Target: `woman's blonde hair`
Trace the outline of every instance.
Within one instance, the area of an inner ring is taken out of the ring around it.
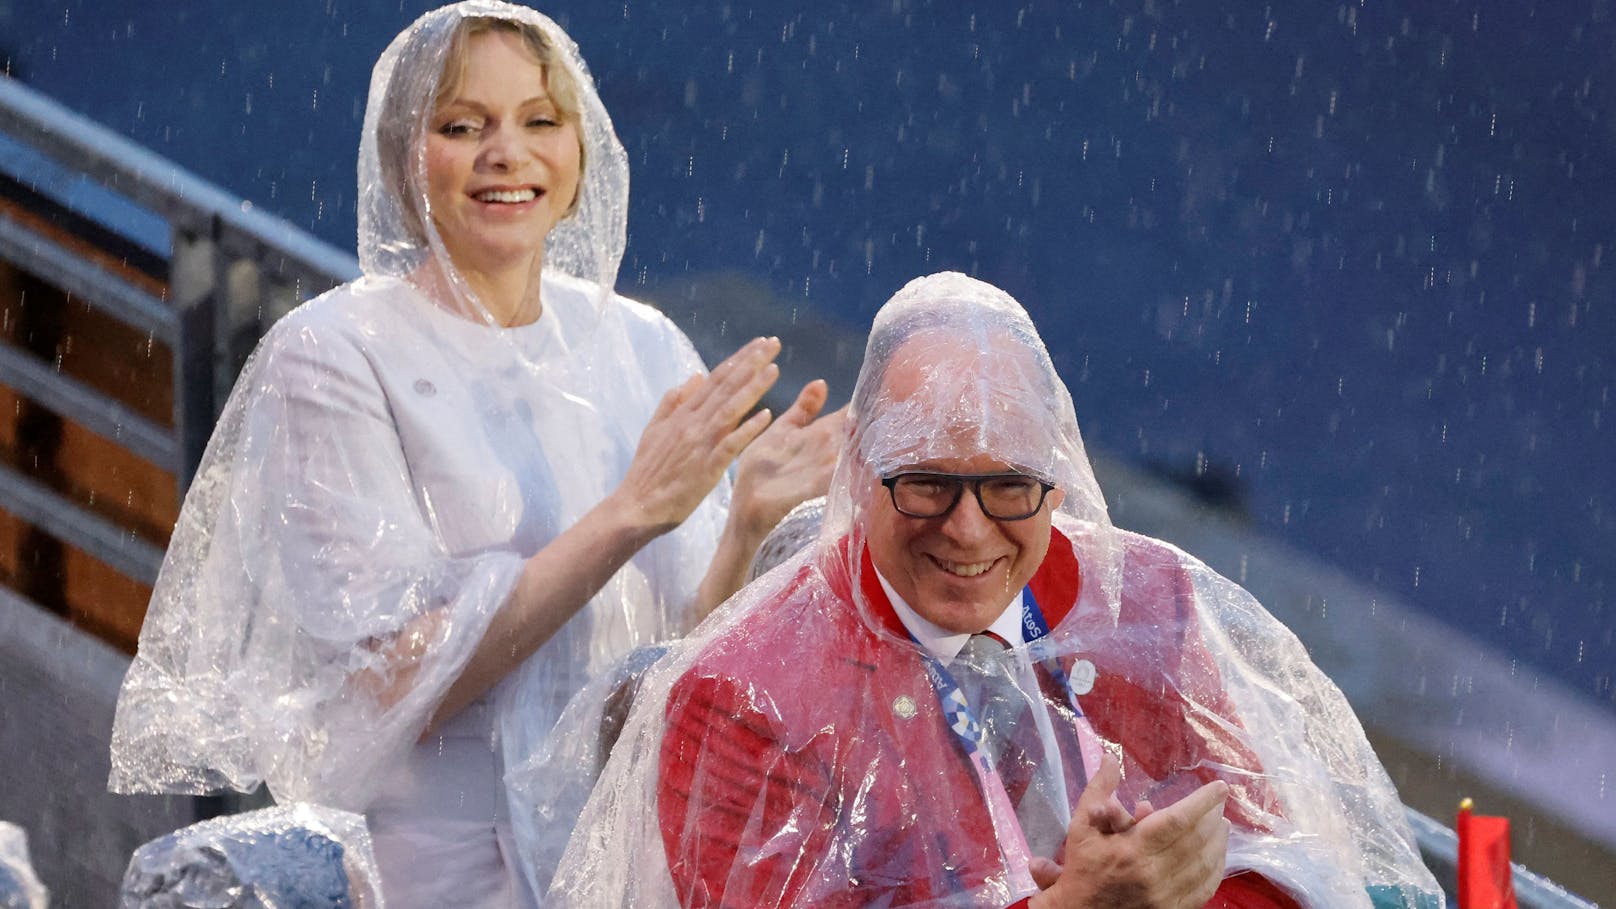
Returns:
[[[430,48],[423,46],[405,49],[392,75],[377,128],[377,151],[382,174],[390,189],[405,201],[405,213],[411,218],[410,231],[420,235],[422,219],[417,194],[410,191],[416,158],[416,142],[424,140],[424,124],[441,104],[458,93],[464,81],[471,38],[483,33],[504,33],[517,35],[543,73],[545,87],[560,117],[576,126],[579,139],[579,194],[586,162],[578,83],[547,36],[536,25],[518,20],[481,16],[458,20],[442,53],[442,63],[435,75],[436,90],[431,97],[424,97],[416,82],[423,75],[418,68],[431,60]],[[578,208],[580,196],[576,193],[566,214],[570,216]]]
[[[538,27],[529,23],[495,17],[468,17],[460,21],[451,36],[444,58],[443,70],[433,104],[435,108],[458,92],[464,80],[470,40],[479,34],[498,32],[517,35],[543,72],[547,91],[560,116],[576,124],[580,119],[580,107],[577,85],[571,73],[562,62],[548,39]]]

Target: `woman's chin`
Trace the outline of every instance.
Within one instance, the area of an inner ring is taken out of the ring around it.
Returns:
[[[534,271],[541,265],[544,249],[543,234],[534,235],[530,230],[512,235],[507,232],[483,236],[452,244],[446,242],[453,265],[464,276],[495,276],[523,270]]]

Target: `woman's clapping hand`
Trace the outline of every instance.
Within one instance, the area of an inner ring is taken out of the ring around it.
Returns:
[[[822,379],[805,384],[793,404],[745,449],[738,460],[730,519],[736,533],[753,540],[754,549],[791,509],[807,499],[826,494],[844,432],[845,408],[819,418],[828,397],[828,387]]]
[[[808,383],[783,415],[773,422],[767,409],[746,417],[778,378],[779,339],[755,338],[706,376],[696,376],[665,396],[644,432],[626,477],[612,497],[614,506],[649,534],[663,534],[685,520],[716,485],[729,465],[739,457],[729,518],[697,597],[695,617],[699,618],[740,587],[757,548],[770,529],[797,504],[826,491],[843,431],[843,412],[818,417],[829,395],[822,379]]]
[[[746,417],[777,379],[780,371],[773,361],[781,349],[778,338],[758,338],[748,343],[705,376],[697,375],[666,394],[643,432],[629,470],[613,497],[649,531],[662,534],[683,522],[717,484],[732,461],[769,426],[771,416],[767,409]]]

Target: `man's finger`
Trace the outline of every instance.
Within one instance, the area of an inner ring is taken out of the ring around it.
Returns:
[[[1050,888],[1058,879],[1062,870],[1062,866],[1053,860],[1042,856],[1034,856],[1029,863],[1029,871],[1036,886],[1041,890]]]
[[[1085,807],[1102,805],[1114,795],[1121,781],[1120,765],[1108,751],[1102,754],[1100,767],[1090,778],[1079,797],[1078,804],[1080,809]]]
[[[1120,833],[1133,826],[1133,819],[1116,796],[1121,776],[1119,763],[1108,753],[1102,756],[1101,766],[1091,778],[1081,794],[1073,814],[1073,829],[1080,824],[1096,832],[1103,834]]]
[[[1092,825],[1102,833],[1115,834],[1124,833],[1136,826],[1137,820],[1122,804],[1119,798],[1114,796],[1105,803],[1103,811],[1094,813],[1091,817]]]
[[[1184,905],[1201,906],[1211,898],[1223,876],[1227,863],[1227,841],[1231,826],[1228,820],[1218,815],[1206,815],[1204,825],[1198,825],[1192,836],[1181,839],[1172,853],[1171,865],[1175,868],[1171,888],[1187,895]]]
[[[1209,842],[1225,842],[1231,823],[1224,817],[1223,812],[1220,810],[1202,815],[1196,824],[1195,831],[1198,836]]]
[[[1156,848],[1164,848],[1194,830],[1207,818],[1221,818],[1229,790],[1227,783],[1215,780],[1204,785],[1177,803],[1154,811],[1138,823],[1139,831]]]

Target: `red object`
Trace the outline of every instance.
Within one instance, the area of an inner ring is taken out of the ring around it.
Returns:
[[[687,908],[812,906],[816,909],[925,902],[1002,883],[1005,864],[973,772],[943,718],[923,666],[865,559],[859,577],[880,629],[867,626],[852,601],[847,570],[835,554],[825,560],[826,582],[804,567],[794,582],[713,643],[669,695],[667,735],[661,747],[658,810],[668,862],[681,903]],[[1147,795],[1158,805],[1170,804],[1225,767],[1231,769],[1228,815],[1241,828],[1264,830],[1279,807],[1259,783],[1258,762],[1240,740],[1240,725],[1198,631],[1193,589],[1176,556],[1155,542],[1128,536],[1121,630],[1111,630],[1109,613],[1085,628],[1099,676],[1083,704],[1100,736],[1125,745],[1124,803]],[[1082,576],[1070,543],[1057,532],[1032,587],[1052,626],[1062,623],[1077,599]],[[1225,879],[1213,906],[1296,909],[1295,901],[1254,873]],[[1069,792],[1078,792],[1081,780],[1068,778]],[[1059,735],[1063,750],[1076,739]]]
[[[1458,842],[1457,892],[1459,909],[1518,909],[1512,883],[1508,817],[1473,815],[1468,798],[1460,807],[1456,827]]]

